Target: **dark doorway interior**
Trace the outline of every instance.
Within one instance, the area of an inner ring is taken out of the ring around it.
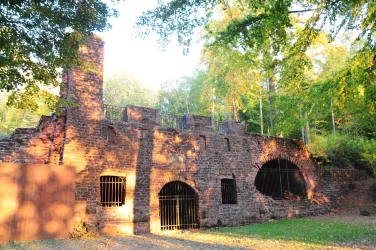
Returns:
[[[198,222],[198,217],[197,213],[198,203],[197,195],[192,187],[182,182],[178,181],[174,181],[167,184],[162,188],[159,194],[159,201],[161,224],[161,230],[188,229],[194,229],[199,227]]]
[[[303,176],[301,172],[297,166],[291,162],[287,160],[283,159],[275,159],[265,163],[258,172],[256,176],[255,183],[256,189],[266,196],[271,196],[274,200],[287,199],[299,199],[306,198],[306,184]]]

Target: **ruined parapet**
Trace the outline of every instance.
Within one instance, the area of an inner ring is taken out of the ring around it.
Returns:
[[[127,105],[124,111],[123,117],[124,121],[129,122],[137,122],[145,124],[158,125],[160,125],[161,121],[160,120],[160,113],[159,109],[157,109],[142,107],[131,105]]]
[[[240,122],[229,120],[227,120],[219,124],[219,132],[225,134],[234,135],[243,136],[247,135],[247,128],[244,122]]]
[[[57,116],[42,116],[37,128],[18,128],[9,136],[0,141],[0,162],[17,163],[54,164],[59,164],[59,160],[61,155],[63,143],[65,117]]]
[[[203,116],[197,115],[187,114],[185,117],[185,123],[184,123],[182,128],[185,129],[191,129],[196,131],[205,132],[215,132],[215,130],[213,126],[212,125],[212,117]]]

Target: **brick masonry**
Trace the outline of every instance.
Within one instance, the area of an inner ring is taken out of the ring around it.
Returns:
[[[76,191],[75,222],[78,226],[83,224],[91,230],[98,230],[110,233],[140,233],[160,231],[159,203],[158,194],[163,186],[172,181],[181,181],[192,187],[198,195],[198,214],[201,227],[232,226],[260,222],[268,220],[315,215],[329,212],[341,186],[327,180],[301,141],[288,139],[247,134],[244,124],[229,121],[227,134],[218,134],[211,126],[211,117],[186,115],[184,129],[169,128],[160,126],[160,110],[133,106],[126,106],[123,121],[109,121],[104,118],[103,103],[103,41],[98,37],[94,37],[87,46],[80,49],[80,55],[92,65],[86,70],[76,68],[66,72],[64,79],[65,88],[62,96],[77,103],[77,107],[66,108],[63,115],[58,117],[42,117],[40,125],[35,129],[17,129],[13,135],[0,142],[0,162],[15,162],[61,164],[76,166]],[[309,199],[293,200],[274,200],[261,194],[254,186],[256,174],[265,162],[279,158],[289,160],[299,168],[305,180]],[[125,205],[118,207],[101,207],[99,178],[104,175],[126,176],[126,194]],[[234,178],[236,182],[238,204],[221,204],[221,178]]]

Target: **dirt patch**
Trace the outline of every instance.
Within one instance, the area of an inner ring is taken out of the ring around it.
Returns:
[[[376,215],[376,205],[374,201],[373,202],[371,187],[373,183],[373,178],[367,178],[369,179],[357,181],[350,184],[352,186],[348,194],[344,196],[339,197],[338,206],[334,209],[334,213],[341,215],[359,215],[361,210],[370,212],[371,215]]]

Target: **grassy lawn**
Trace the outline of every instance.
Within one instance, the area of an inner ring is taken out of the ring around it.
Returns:
[[[118,237],[103,236],[98,238],[80,239],[43,240],[31,242],[13,242],[2,245],[0,245],[0,249],[151,249],[260,249],[351,249],[355,248],[362,249],[376,249],[376,217],[344,216],[339,217],[333,216],[326,216],[326,217],[307,219],[297,219],[277,221],[260,224],[229,228],[215,228],[207,230],[181,231],[167,231],[157,235],[141,235]]]
[[[343,222],[343,220],[317,219],[295,219],[270,222],[264,224],[250,225],[241,227],[227,228],[220,228],[212,229],[211,232],[227,235],[231,234],[232,235],[252,237],[256,238],[274,240],[292,241],[297,242],[310,243],[316,245],[331,245],[341,243],[351,243],[372,242],[376,243],[376,222],[374,217],[374,223],[365,223]]]

